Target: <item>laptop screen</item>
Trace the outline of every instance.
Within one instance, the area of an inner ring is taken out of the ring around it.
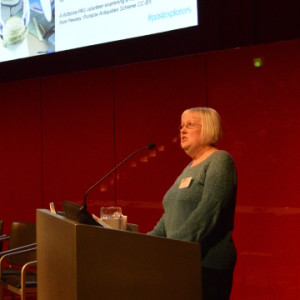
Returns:
[[[63,201],[62,206],[65,213],[65,217],[69,219],[73,220],[82,224],[85,224],[99,226],[103,226],[97,222],[85,208],[76,203],[65,201]]]

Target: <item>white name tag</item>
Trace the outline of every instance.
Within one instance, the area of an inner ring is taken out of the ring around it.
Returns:
[[[191,183],[192,179],[192,177],[188,177],[183,179],[182,180],[179,186],[179,189],[183,189],[189,187]]]

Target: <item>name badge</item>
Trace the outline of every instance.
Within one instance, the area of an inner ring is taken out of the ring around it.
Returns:
[[[181,184],[180,182],[179,189],[189,188],[188,187],[190,186],[192,179],[192,177],[189,177],[182,179]]]

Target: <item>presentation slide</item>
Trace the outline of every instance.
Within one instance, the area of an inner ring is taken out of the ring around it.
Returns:
[[[87,46],[140,37],[198,25],[198,19],[197,0],[76,0],[0,0],[0,62],[78,48]]]

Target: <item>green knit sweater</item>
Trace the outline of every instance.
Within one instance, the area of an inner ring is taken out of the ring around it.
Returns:
[[[152,231],[147,234],[186,241],[200,242],[202,251],[202,266],[207,268],[220,269],[233,269],[236,261],[236,250],[231,235],[234,223],[234,215],[236,198],[237,178],[235,165],[233,160],[227,152],[218,149],[205,160],[199,164],[193,167],[188,165],[165,195],[163,200],[164,214]]]

